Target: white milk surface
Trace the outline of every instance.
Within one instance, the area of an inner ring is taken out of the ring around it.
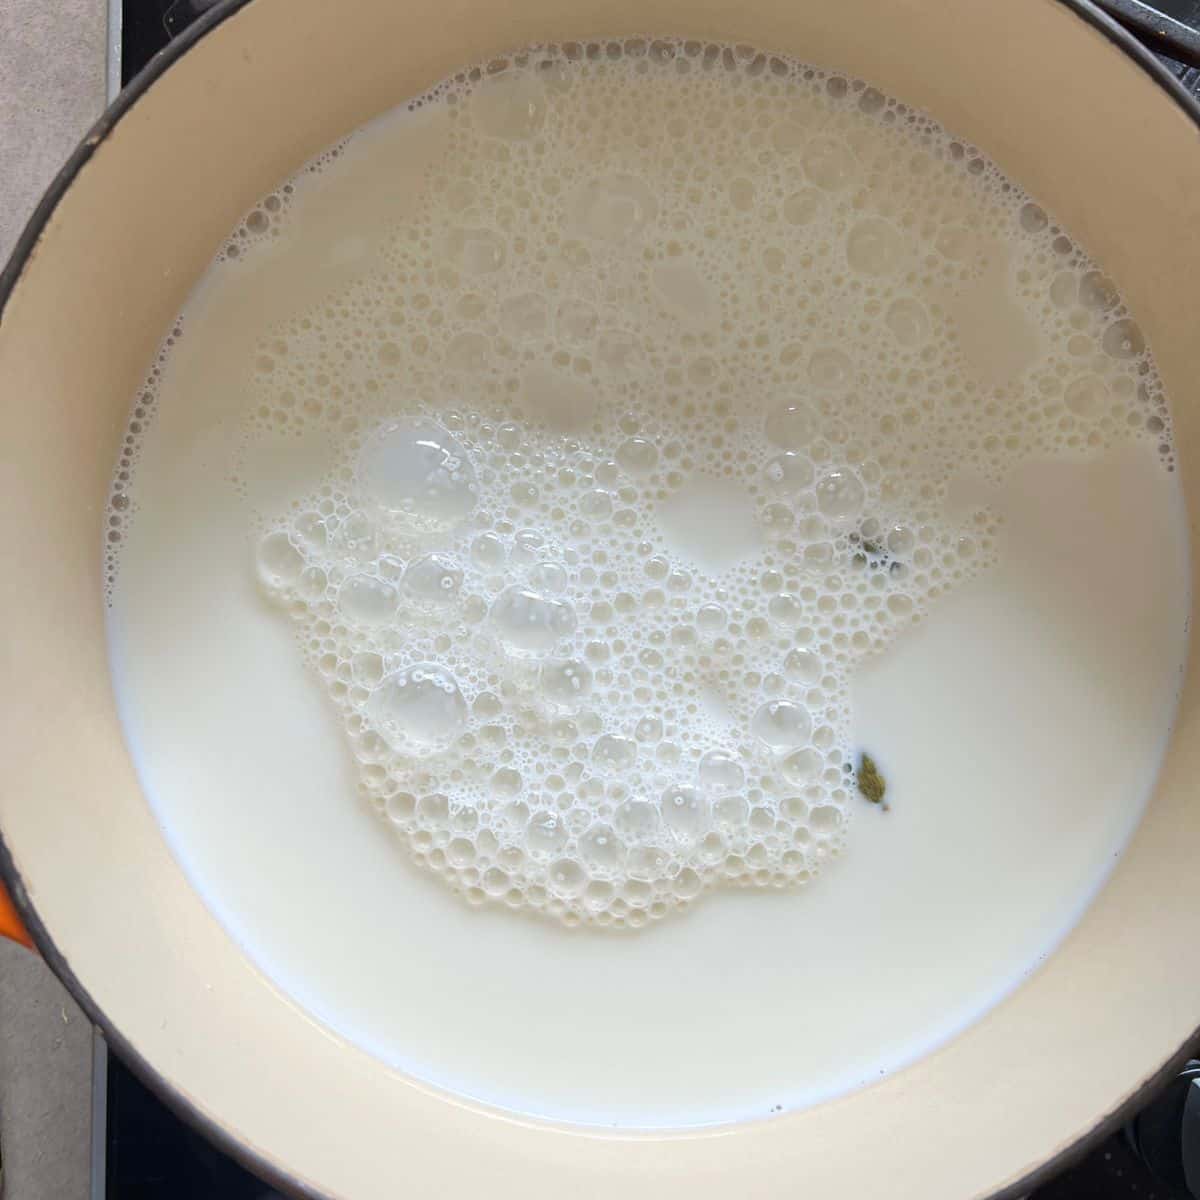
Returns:
[[[861,1086],[929,1051],[987,1011],[1053,951],[1103,882],[1146,804],[1168,734],[1186,649],[1187,535],[1165,401],[1142,337],[1113,285],[1049,217],[970,147],[861,83],[753,53],[667,41],[535,52],[460,78],[354,136],[256,206],[196,289],[137,402],[112,493],[107,553],[113,681],[137,771],[173,851],[218,918],[276,985],[330,1029],[428,1084],[536,1117],[623,1127],[683,1127],[768,1116]],[[866,752],[887,780],[882,806],[859,792]]]

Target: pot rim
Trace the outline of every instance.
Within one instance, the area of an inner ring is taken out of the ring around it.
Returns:
[[[170,1082],[128,1040],[102,1010],[55,943],[36,911],[0,828],[0,877],[40,955],[126,1066],[162,1103],[229,1157],[269,1185],[301,1200],[331,1200],[327,1195],[312,1188],[282,1166],[247,1146],[236,1133],[206,1114]],[[86,164],[134,105],[167,70],[203,38],[254,0],[220,0],[154,56],[108,105],[50,183],[17,240],[0,274],[0,320],[55,210]],[[1152,1095],[1184,1066],[1200,1046],[1199,1024],[1177,1051],[1093,1126],[1020,1179],[991,1194],[986,1200],[1018,1200],[1078,1161],[1143,1108]],[[1054,0],[1105,37],[1158,85],[1200,131],[1200,98],[1189,92],[1136,35],[1116,21],[1092,0]]]

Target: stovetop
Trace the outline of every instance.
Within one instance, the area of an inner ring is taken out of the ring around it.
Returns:
[[[96,1200],[285,1200],[282,1196],[215,1149],[206,1139],[172,1114],[116,1057],[110,1054],[108,1068],[108,1095],[106,1189]],[[1187,1200],[1179,1191],[1156,1180],[1135,1155],[1122,1132],[1109,1138],[1083,1161],[1031,1195],[1028,1200]],[[936,1153],[935,1138],[931,1136],[931,1153]]]
[[[284,1200],[279,1194],[240,1167],[170,1112],[114,1055],[108,1057],[106,1112],[96,1114],[106,1125],[106,1159],[103,1185],[96,1179],[93,1193],[96,1200]],[[1111,1136],[1084,1160],[1032,1194],[1031,1200],[1181,1200],[1181,1193],[1155,1179],[1132,1150],[1124,1134]],[[119,31],[122,84],[132,78],[157,52],[216,0],[122,0],[122,21]],[[1161,57],[1189,91],[1200,97],[1200,70],[1174,57],[1180,50],[1160,45]],[[936,1134],[931,1131],[931,1153],[936,1152]],[[1123,0],[1127,5],[1136,6],[1139,0]]]

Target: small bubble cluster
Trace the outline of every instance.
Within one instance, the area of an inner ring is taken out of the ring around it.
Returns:
[[[718,887],[798,888],[843,852],[855,804],[850,696],[854,667],[925,616],[938,597],[988,568],[997,555],[997,515],[948,505],[953,482],[967,472],[993,484],[1030,456],[1095,454],[1121,439],[1148,439],[1174,469],[1168,410],[1142,334],[1110,281],[1056,223],[975,149],[867,84],[743,47],[678,40],[637,39],[539,48],[459,74],[388,120],[441,123],[444,146],[373,267],[314,311],[261,335],[242,433],[245,446],[318,432],[336,448],[334,465],[315,489],[255,518],[253,563],[261,589],[286,615],[346,734],[363,794],[415,859],[473,902],[536,910],[567,923],[637,929]],[[290,216],[336,167],[344,142],[249,213],[213,269],[241,271],[262,242],[286,247]],[[114,572],[140,433],[153,399],[136,406],[110,501],[109,571]]]
[[[251,252],[260,245],[279,238],[285,225],[286,216],[297,185],[290,181],[263,198],[244,218],[226,241],[217,257],[217,262],[232,262]],[[342,148],[339,144],[322,153],[306,166],[305,175],[312,176],[320,174],[339,157]]]
[[[182,325],[178,320],[163,342],[144,383],[135,400],[120,444],[115,470],[109,489],[104,518],[103,572],[105,603],[110,604],[119,566],[120,554],[125,533],[137,511],[135,477],[145,432],[151,424],[156,413],[161,377],[170,352],[182,335]]]

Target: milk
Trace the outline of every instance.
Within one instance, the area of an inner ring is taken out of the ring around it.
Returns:
[[[664,41],[590,66],[548,50],[378,121],[257,206],[195,292],[135,411],[132,446],[113,483],[109,622],[114,679],[131,753],[169,843],[214,912],[269,977],[327,1027],[430,1085],[538,1117],[625,1127],[682,1127],[768,1115],[856,1088],[928,1051],[986,1011],[1053,949],[1102,882],[1145,805],[1170,724],[1185,647],[1186,537],[1167,412],[1140,333],[1109,282],[1043,213],[970,148],[870,89],[786,63]],[[883,806],[857,791],[866,752],[887,779]]]

